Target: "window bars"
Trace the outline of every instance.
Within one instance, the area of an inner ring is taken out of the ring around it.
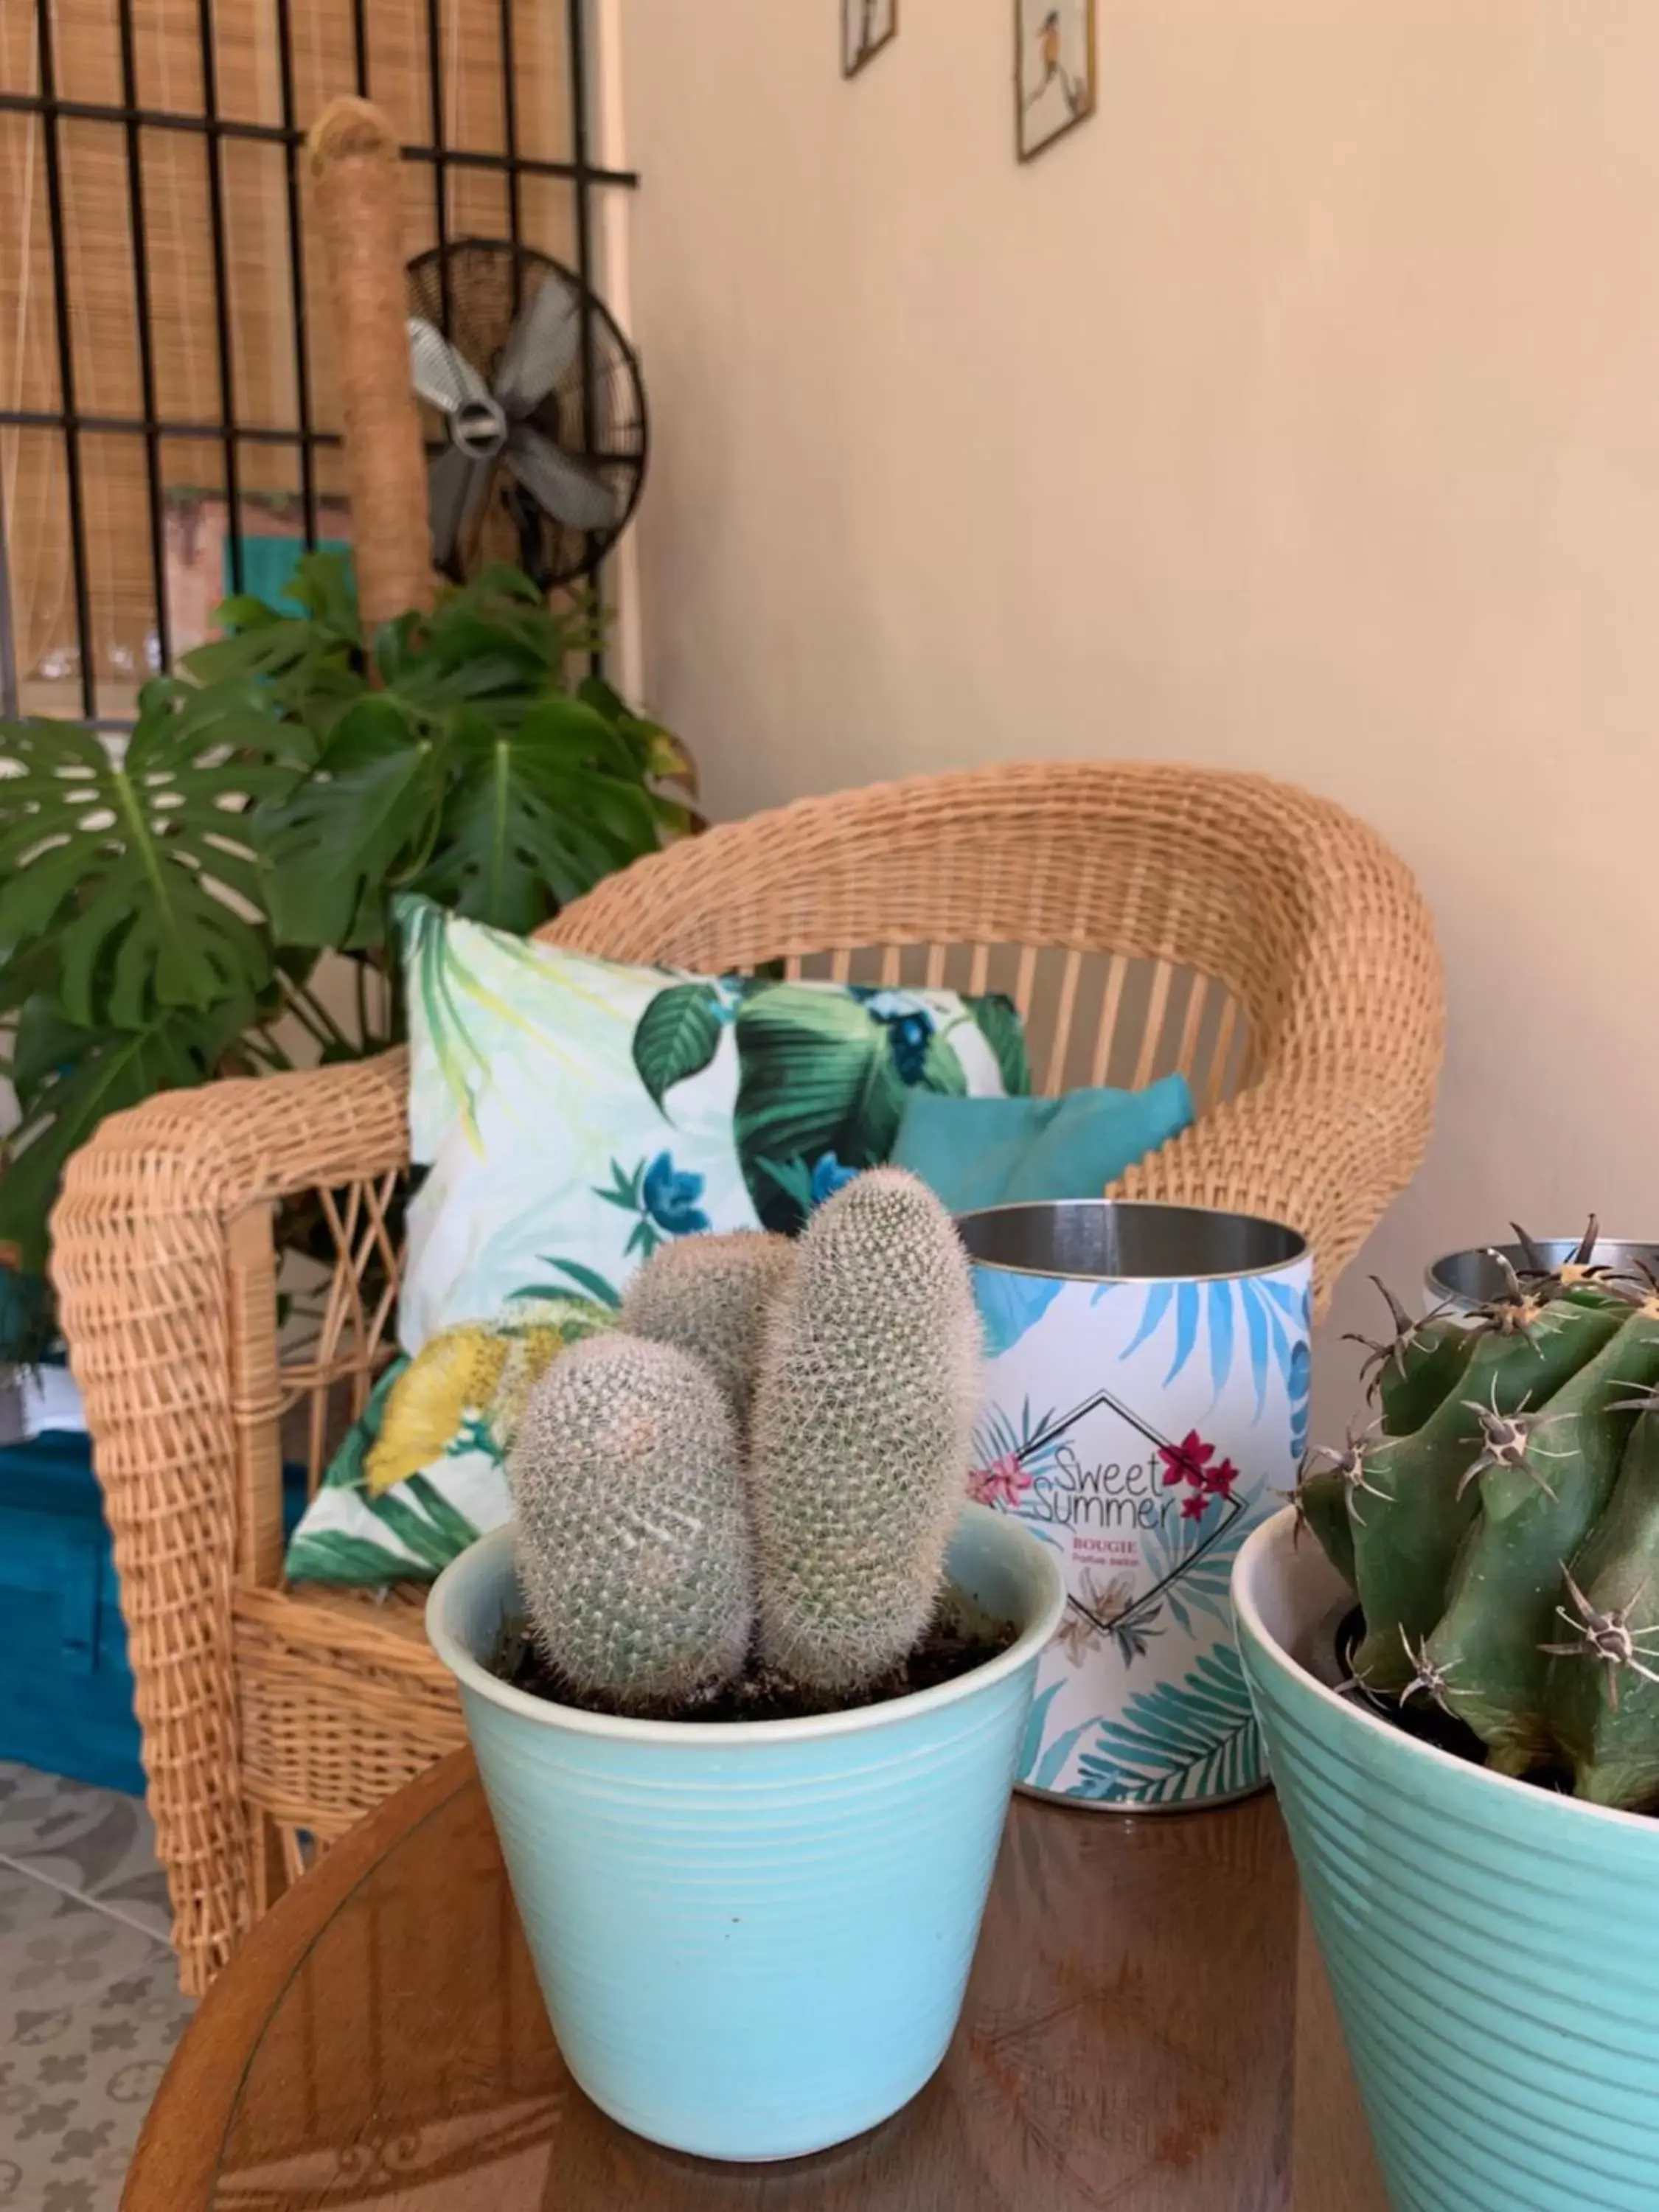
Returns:
[[[598,196],[638,181],[633,173],[597,165],[590,155],[588,0],[33,0],[33,22],[0,39],[0,184],[46,220],[31,250],[27,223],[0,222],[16,239],[10,346],[0,343],[0,716],[28,710],[40,641],[20,635],[20,593],[42,560],[68,558],[58,603],[73,617],[73,652],[57,651],[46,674],[78,675],[78,713],[101,728],[129,726],[128,700],[100,698],[100,560],[133,562],[125,599],[143,609],[142,638],[118,649],[113,671],[167,667],[201,632],[179,635],[170,578],[181,491],[169,454],[217,465],[211,498],[224,517],[222,582],[235,592],[248,586],[248,503],[264,501],[307,548],[340,532],[332,384],[319,272],[309,268],[302,152],[306,129],[329,94],[353,87],[386,107],[404,137],[410,252],[482,228],[552,252],[592,281]],[[106,477],[123,471],[133,480],[107,556],[89,537],[95,507],[113,506]],[[25,518],[9,509],[25,446],[50,483]],[[96,386],[130,331],[133,374],[116,377],[125,404],[105,404]],[[180,351],[208,405],[178,405]],[[48,686],[47,712],[74,712],[65,681]],[[282,243],[249,253],[246,235],[275,223]],[[82,281],[91,245],[105,285],[97,298]],[[204,267],[183,275],[189,239],[205,246]],[[585,326],[580,360],[591,396],[594,350]],[[181,184],[175,148],[198,164]],[[556,154],[544,150],[551,125],[563,140]],[[25,358],[31,329],[38,340],[32,374]],[[76,179],[94,185],[70,208]]]

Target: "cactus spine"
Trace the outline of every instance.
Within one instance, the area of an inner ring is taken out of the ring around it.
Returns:
[[[753,1613],[750,1547],[739,1452],[731,1409],[712,1375],[683,1351],[615,1333],[585,1340],[557,1359],[529,1395],[510,1458],[520,1583],[532,1628],[543,1652],[580,1695],[606,1700],[625,1712],[672,1711],[732,1680],[747,1656]]]
[[[622,1330],[650,1340],[672,1344],[702,1360],[727,1394],[741,1432],[746,1426],[767,1316],[794,1261],[794,1247],[787,1238],[762,1231],[691,1236],[664,1244],[633,1279],[624,1294],[618,1322]]]
[[[1611,1279],[1590,1262],[1593,1232],[1563,1268],[1547,1271],[1522,1239],[1534,1264],[1468,1327],[1439,1317],[1412,1326],[1396,1306],[1395,1340],[1370,1348],[1380,1422],[1344,1455],[1316,1455],[1297,1489],[1302,1516],[1361,1599],[1367,1632],[1353,1662],[1357,1679],[1375,1692],[1432,1698],[1476,1733],[1494,1769],[1514,1775],[1569,1773],[1579,1796],[1628,1809],[1659,1810],[1659,1283]]]
[[[761,1657],[805,1687],[828,1694],[855,1691],[902,1660],[927,1626],[941,1586],[945,1547],[960,1508],[976,1399],[981,1340],[967,1261],[948,1214],[930,1191],[907,1173],[885,1169],[860,1176],[812,1215],[767,1334],[752,1409],[750,1485],[757,1558]]]

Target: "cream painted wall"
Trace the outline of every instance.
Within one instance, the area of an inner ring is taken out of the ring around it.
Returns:
[[[699,750],[719,811],[902,771],[1023,756],[1139,756],[1256,767],[1318,787],[1376,822],[1418,869],[1441,921],[1453,1021],[1440,1126],[1429,1164],[1370,1255],[1404,1283],[1431,1249],[1496,1234],[1508,1218],[1573,1225],[1594,1201],[1612,1222],[1659,1231],[1648,1112],[1659,1091],[1654,979],[1659,731],[1659,5],[1626,0],[1100,0],[1100,114],[1025,170],[1012,159],[1009,0],[902,0],[899,40],[850,85],[837,75],[836,0],[635,0],[622,11],[629,149],[646,180],[632,211],[634,307],[653,410],[655,460],[639,532],[648,695]]]

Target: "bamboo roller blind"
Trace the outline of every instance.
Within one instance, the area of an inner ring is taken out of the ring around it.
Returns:
[[[233,405],[227,410],[218,366],[206,135],[148,125],[139,131],[157,417],[164,421],[286,429],[298,425],[284,149],[280,144],[222,139]],[[66,118],[61,123],[64,266],[53,269],[41,117],[0,111],[0,407],[48,412],[60,410],[53,285],[66,287],[78,414],[142,416],[125,128],[118,123]],[[437,0],[446,144],[491,154],[505,151],[501,58],[503,10],[512,10],[519,155],[537,161],[571,158],[566,10],[547,0]],[[0,462],[17,664],[24,678],[56,674],[76,641],[62,436],[56,429],[0,426]],[[82,438],[94,650],[100,682],[142,677],[155,627],[143,439],[133,434],[88,432]],[[117,104],[123,95],[116,0],[0,0],[0,89],[31,94],[40,88],[34,7],[52,5],[60,99]],[[369,89],[407,145],[432,143],[428,0],[374,0],[368,9]],[[218,106],[224,118],[277,125],[283,122],[276,0],[214,0]],[[204,112],[200,0],[134,0],[138,106],[175,113]],[[304,129],[331,94],[356,86],[352,13],[347,0],[291,0],[295,121]],[[302,237],[312,418],[318,429],[337,429],[337,387],[322,255],[312,234],[301,162]],[[506,236],[508,228],[506,173],[459,168],[445,173],[448,236]],[[566,260],[573,257],[573,187],[565,179],[520,174],[521,229],[526,241]],[[223,490],[218,441],[170,436],[161,441],[161,472],[170,506]],[[237,447],[245,530],[252,507],[299,492],[297,449],[241,439]],[[434,165],[405,164],[406,251],[411,257],[436,241]],[[316,456],[319,497],[338,497],[338,453],[325,447]],[[79,713],[79,691],[68,684],[46,711]],[[338,511],[321,515],[322,534],[338,529]]]

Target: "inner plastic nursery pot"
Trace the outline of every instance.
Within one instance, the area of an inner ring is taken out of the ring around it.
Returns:
[[[944,2057],[961,2008],[1042,1654],[1064,1610],[1065,1590],[1053,1555],[1012,1520],[969,1505],[948,1553],[949,1579],[989,1614],[1014,1623],[1018,1638],[994,1659],[956,1680],[882,1705],[799,1720],[728,1723],[657,1722],[596,1715],[526,1694],[489,1671],[503,1632],[520,1612],[510,1527],[486,1535],[442,1572],[428,1601],[431,1644],[458,1679],[465,1719],[555,2033],[575,2081],[614,2119],[661,2145],[714,2158],[745,2160],[791,2158],[846,2140],[891,2115],[921,2087]]]
[[[1497,1775],[1411,1736],[1334,1691],[1334,1637],[1352,1596],[1315,1543],[1295,1544],[1296,1513],[1288,1508],[1255,1531],[1239,1554],[1233,1581],[1240,1652],[1392,2203],[1406,2212],[1654,2212],[1659,2185],[1659,1821],[1589,1805]]]

